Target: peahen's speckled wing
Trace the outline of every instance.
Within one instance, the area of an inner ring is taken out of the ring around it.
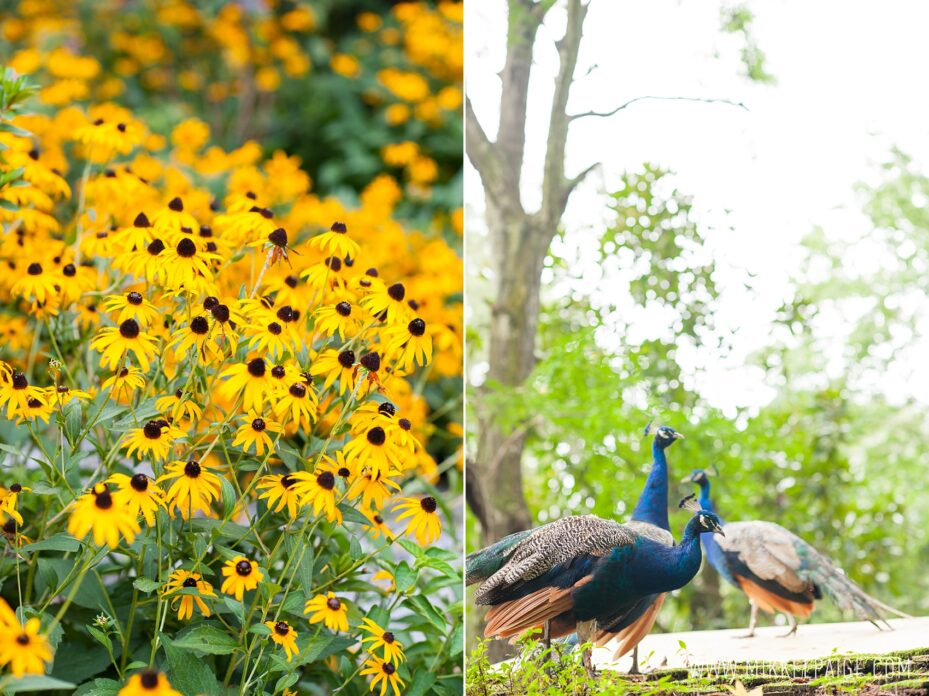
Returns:
[[[477,604],[486,604],[492,595],[499,595],[501,589],[524,583],[540,576],[556,566],[581,556],[603,556],[616,547],[635,543],[636,533],[627,526],[591,515],[565,517],[539,528],[509,548],[505,563],[479,586],[475,599]]]

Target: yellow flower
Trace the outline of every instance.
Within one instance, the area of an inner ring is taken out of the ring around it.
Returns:
[[[30,386],[27,377],[21,372],[8,369],[0,369],[0,408],[6,403],[7,409],[7,417],[11,419],[16,416],[27,412],[29,401],[36,399],[44,401],[44,393],[41,388]]]
[[[185,589],[196,589],[199,595],[189,594],[175,597],[171,607],[178,606],[178,620],[184,620],[192,618],[195,603],[204,617],[211,617],[211,610],[200,596],[216,597],[215,593],[211,584],[203,579],[200,573],[188,571],[183,569],[178,569],[173,571],[163,593],[165,597]]]
[[[131,477],[125,474],[117,473],[109,477],[108,482],[115,484],[119,488],[113,497],[119,499],[136,518],[141,514],[149,527],[153,527],[155,523],[155,514],[159,508],[165,508],[164,494],[162,490],[155,485],[148,476],[142,473],[137,473]]]
[[[36,261],[27,266],[27,274],[13,284],[10,290],[11,294],[42,303],[45,302],[57,293],[54,276],[45,272],[42,265]]]
[[[289,422],[303,424],[304,427],[309,428],[309,424],[316,420],[318,401],[312,386],[302,381],[298,381],[290,385],[285,392],[279,396],[274,408],[275,415],[282,421],[289,416]]]
[[[336,334],[344,341],[354,336],[360,327],[357,317],[353,316],[352,305],[345,300],[332,305],[326,305],[319,308],[315,313],[317,330],[330,337]]]
[[[428,334],[425,322],[419,318],[414,318],[406,327],[400,326],[391,327],[384,332],[387,343],[387,353],[392,357],[397,355],[397,361],[401,369],[409,371],[413,369],[414,363],[423,366],[432,361],[433,346],[432,337]]]
[[[297,654],[298,650],[296,644],[296,640],[298,633],[285,621],[267,621],[263,623],[271,630],[271,638],[273,642],[283,647],[287,656],[287,661],[290,662],[293,656]]]
[[[382,628],[368,617],[363,619],[362,630],[367,631],[370,635],[362,640],[362,644],[367,643],[372,643],[366,648],[373,657],[377,657],[374,651],[378,649],[383,649],[383,654],[382,659],[387,662],[391,662],[398,665],[405,660],[402,644],[396,639],[393,633]]]
[[[130,351],[134,353],[143,372],[149,372],[151,361],[157,352],[155,341],[151,335],[142,331],[138,322],[134,319],[127,319],[121,323],[119,327],[104,327],[91,343],[91,347],[103,353],[101,364],[105,367],[111,367],[115,369],[120,363],[123,357]]]
[[[426,496],[419,500],[412,498],[403,498],[399,504],[394,507],[392,511],[403,510],[402,514],[398,516],[397,521],[409,518],[405,532],[409,536],[415,536],[420,545],[425,546],[436,540],[441,532],[441,522],[437,512],[437,502],[432,496]]]
[[[150,670],[147,670],[132,676],[124,687],[118,692],[117,696],[184,696],[181,693],[173,689],[166,676],[162,673]]]
[[[165,467],[166,473],[157,480],[160,482],[174,480],[166,494],[169,514],[173,517],[175,509],[179,511],[183,519],[188,519],[194,512],[201,511],[210,514],[210,504],[221,497],[221,479],[210,471],[208,465],[194,460],[186,461],[174,461]]]
[[[31,618],[23,626],[7,602],[0,597],[0,665],[8,666],[14,677],[20,678],[27,674],[42,675],[46,672],[45,663],[51,662],[53,655],[46,636],[39,633],[40,623],[39,618]]]
[[[373,676],[370,686],[370,690],[373,691],[380,681],[381,686],[380,691],[380,696],[385,696],[389,686],[393,688],[394,696],[400,696],[400,688],[405,686],[405,682],[396,673],[396,669],[394,665],[379,658],[375,657],[365,662],[366,669],[362,670],[360,674],[365,676],[369,675]]]
[[[266,490],[258,498],[267,500],[268,508],[279,513],[286,506],[291,519],[297,519],[298,507],[302,505],[300,489],[295,485],[299,479],[293,474],[275,474],[262,477],[258,482],[256,488]]]
[[[149,326],[161,318],[159,309],[137,292],[133,291],[123,295],[111,295],[104,300],[102,307],[105,311],[119,311],[116,321],[121,324],[128,319],[134,319],[142,326]]]
[[[309,620],[310,624],[322,622],[329,630],[347,632],[348,628],[347,612],[348,608],[346,603],[335,596],[330,590],[327,594],[319,594],[306,602],[304,614],[310,615]]]
[[[355,437],[345,445],[344,450],[346,461],[355,467],[357,471],[367,468],[374,473],[386,476],[393,469],[402,469],[401,452],[392,439],[388,437],[388,433],[382,426],[376,425],[367,430],[363,437]]]
[[[218,387],[219,394],[226,398],[233,399],[241,392],[243,396],[243,409],[261,411],[266,397],[270,394],[272,387],[265,360],[261,356],[251,360],[246,364],[236,364],[223,371],[219,376],[229,378]]]
[[[383,507],[384,502],[392,493],[391,489],[399,492],[400,486],[387,475],[383,475],[379,472],[366,471],[355,478],[352,482],[347,492],[347,497],[351,500],[357,499],[358,495],[362,496],[362,507],[379,509]],[[392,471],[389,475],[397,475],[397,471]]]
[[[82,539],[92,530],[94,543],[98,545],[106,544],[111,548],[117,548],[121,534],[130,545],[140,531],[137,518],[122,499],[111,494],[106,483],[97,483],[90,492],[79,497],[75,502],[68,524],[68,532],[78,539]]]
[[[128,400],[134,391],[144,388],[145,384],[145,380],[139,368],[133,366],[129,366],[121,369],[103,382],[102,387],[105,390],[110,388],[118,400]]]
[[[375,290],[361,300],[361,304],[365,307],[376,317],[382,317],[387,324],[392,325],[408,321],[411,313],[409,306],[405,301],[406,291],[404,285],[400,283],[396,283],[381,290]]]
[[[323,253],[342,258],[348,257],[355,258],[359,250],[359,244],[348,236],[346,223],[334,222],[329,231],[311,238],[308,244],[311,249],[317,249]]]
[[[134,429],[129,431],[123,442],[127,456],[132,456],[134,452],[141,458],[149,455],[158,460],[166,459],[171,450],[175,439],[184,435],[180,430],[162,419],[145,422],[143,427]]]
[[[312,376],[324,377],[324,384],[322,390],[325,391],[331,387],[335,381],[339,380],[339,395],[352,390],[353,384],[353,376],[356,360],[354,351],[347,349],[340,352],[333,349],[325,349],[317,358],[310,367],[310,372]]]
[[[361,72],[360,65],[357,59],[352,56],[345,54],[340,53],[333,55],[330,63],[331,67],[334,72],[349,78],[354,79],[358,77]]]
[[[263,574],[256,564],[243,556],[237,556],[225,563],[222,569],[222,574],[226,577],[221,587],[221,591],[234,596],[237,600],[241,601],[246,591],[255,589],[264,578]]]
[[[302,505],[312,505],[314,514],[318,516],[322,510],[330,522],[342,523],[342,515],[336,504],[336,495],[334,467],[331,460],[323,460],[314,472],[297,472],[289,475],[289,478],[296,481],[293,485],[294,492],[301,497]]]
[[[253,445],[257,456],[262,456],[266,450],[271,451],[273,444],[272,440],[268,433],[281,433],[281,425],[276,421],[263,418],[254,411],[249,411],[247,422],[237,429],[235,438],[232,444],[233,447],[241,445],[246,453]]]

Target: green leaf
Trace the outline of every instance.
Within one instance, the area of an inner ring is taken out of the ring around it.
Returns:
[[[271,634],[271,629],[262,623],[251,625],[248,632],[260,635],[267,636]]]
[[[223,508],[223,517],[227,518],[231,517],[233,511],[238,498],[237,494],[231,482],[224,476],[220,477]]]
[[[117,696],[122,685],[117,681],[110,679],[104,679],[100,678],[88,683],[83,684],[74,692],[72,696]],[[129,667],[127,667],[127,672],[129,671]]]
[[[351,558],[354,560],[360,559],[363,554],[363,550],[360,543],[356,537],[352,536],[349,543],[349,553]]]
[[[141,592],[148,594],[160,588],[162,584],[157,581],[147,578],[136,578],[132,585]]]
[[[85,626],[90,635],[106,648],[108,652],[112,651],[113,647],[112,641],[106,633],[98,628],[93,626]]]
[[[420,595],[409,598],[408,602],[414,605],[415,608],[418,609],[420,616],[425,619],[440,631],[444,633],[447,628],[447,623],[445,619],[432,604]]]
[[[177,647],[172,639],[162,633],[161,638],[169,666],[169,680],[174,688],[186,694],[216,694],[220,693],[216,678],[211,667],[187,649]]]
[[[342,512],[344,522],[351,522],[357,524],[370,525],[370,521],[359,511],[355,508],[345,503],[340,503],[337,508]]]
[[[65,434],[69,444],[73,445],[80,435],[82,428],[83,419],[81,406],[79,402],[74,402],[66,406],[64,410],[65,422],[64,426]]]
[[[436,676],[433,672],[425,670],[417,670],[414,678],[405,692],[405,696],[423,696],[432,687],[436,680]]]
[[[297,673],[294,672],[284,675],[276,682],[274,690],[277,693],[289,688],[299,680],[299,676]]]
[[[196,651],[207,654],[223,655],[233,653],[238,643],[235,637],[231,635],[217,624],[207,623],[202,623],[183,630],[177,635],[173,642],[174,647],[180,650]]]
[[[47,676],[30,675],[17,679],[12,679],[6,686],[4,692],[6,694],[40,691],[45,691],[55,689],[71,689],[75,688],[75,684]]]
[[[406,592],[415,586],[418,576],[418,572],[410,567],[405,561],[397,564],[394,576],[396,586],[399,592]]]
[[[223,602],[228,607],[235,617],[239,620],[240,624],[244,623],[244,608],[243,603],[229,596],[223,596]]]
[[[81,546],[81,542],[70,535],[63,533],[58,533],[46,539],[22,546],[21,551],[43,551],[47,550],[69,552],[77,552]]]
[[[397,539],[395,543],[396,543],[411,555],[418,559],[423,555],[423,549],[418,544],[406,539]]]

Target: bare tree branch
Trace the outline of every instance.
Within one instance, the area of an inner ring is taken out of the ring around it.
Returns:
[[[621,111],[638,102],[646,100],[677,101],[685,101],[709,104],[722,104],[737,107],[749,111],[748,107],[744,103],[722,98],[708,98],[681,96],[663,96],[645,95],[630,100],[607,112],[588,111],[568,116],[571,121],[587,117],[609,117]]]
[[[495,154],[492,143],[487,136],[474,111],[470,98],[466,97],[465,101],[466,115],[465,113],[466,136],[465,143],[468,157],[479,173],[483,174],[485,170],[492,166],[495,159]]]

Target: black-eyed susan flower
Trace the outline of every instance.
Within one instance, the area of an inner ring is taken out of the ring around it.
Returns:
[[[385,520],[377,510],[370,510],[362,508],[362,512],[369,521],[369,525],[366,528],[373,538],[376,539],[383,536],[387,539],[391,539],[395,537],[394,533],[390,529]]]
[[[276,474],[263,476],[258,482],[256,487],[264,492],[258,498],[267,500],[268,508],[276,512],[280,512],[286,507],[291,520],[296,518],[303,499],[302,489],[295,485],[300,481],[298,474]]]
[[[309,616],[310,624],[322,622],[330,630],[348,632],[348,622],[347,615],[348,607],[346,603],[335,596],[334,592],[330,591],[324,594],[318,594],[305,603],[304,614]]]
[[[7,417],[11,419],[19,415],[25,414],[29,408],[29,401],[36,399],[45,402],[45,395],[42,388],[31,386],[26,376],[20,371],[10,370],[6,371],[0,370],[0,407],[7,406]]]
[[[112,295],[107,297],[102,304],[102,308],[109,312],[118,311],[115,321],[120,324],[128,319],[135,319],[143,327],[147,327],[160,319],[160,311],[156,306],[144,298],[142,294],[136,291],[132,291],[122,295]]]
[[[165,283],[169,289],[183,289],[196,294],[211,291],[214,287],[211,266],[212,262],[221,260],[220,255],[199,249],[197,243],[189,237],[185,236],[178,241],[174,247],[169,248],[165,251],[163,264]]]
[[[357,242],[350,238],[345,223],[335,221],[327,232],[313,237],[309,240],[309,246],[322,252],[342,258],[349,257],[356,258],[360,247]]]
[[[314,514],[318,516],[323,511],[329,521],[341,524],[342,520],[342,515],[336,504],[336,475],[330,460],[323,461],[319,464],[314,472],[295,472],[289,476],[296,482],[291,485],[295,493],[300,496],[303,505],[312,505]]]
[[[393,633],[384,629],[368,617],[365,617],[360,628],[370,634],[363,639],[361,644],[370,643],[366,648],[373,657],[377,657],[375,651],[382,650],[382,659],[386,662],[390,662],[398,665],[405,660],[402,644],[396,639]]]
[[[173,481],[165,495],[169,513],[173,518],[174,510],[179,511],[183,519],[187,519],[199,510],[209,515],[211,503],[221,497],[221,482],[219,476],[209,470],[210,466],[192,459],[187,461],[175,461],[165,466],[166,473],[157,479],[158,483]]]
[[[246,327],[246,332],[249,342],[249,348],[260,352],[273,358],[278,358],[289,352],[296,352],[292,334],[283,322],[276,320],[266,321],[260,324],[253,324]]]
[[[45,663],[51,662],[53,655],[47,637],[40,633],[40,619],[30,618],[24,625],[20,623],[15,613],[5,600],[0,597],[0,665],[7,666],[17,679],[27,674],[42,675],[46,672]]]
[[[287,660],[289,663],[298,652],[296,641],[298,633],[287,621],[280,621],[267,621],[263,624],[268,627],[271,631],[270,637],[273,642],[283,647],[287,656]]]
[[[408,518],[405,534],[409,536],[415,536],[420,545],[425,546],[436,540],[441,532],[441,521],[437,512],[437,503],[434,497],[426,496],[420,499],[412,498],[403,498],[393,509],[394,513],[399,510],[403,512],[397,517],[398,521]]]
[[[363,508],[381,509],[386,499],[392,495],[394,491],[399,491],[401,486],[392,479],[391,475],[396,475],[400,472],[393,471],[389,476],[367,470],[353,478],[346,495],[351,501],[361,496]]]
[[[359,321],[357,315],[357,310],[353,311],[352,305],[345,300],[332,305],[325,305],[319,308],[315,313],[317,321],[316,328],[328,337],[337,335],[344,341],[355,336],[359,329]]]
[[[400,696],[400,689],[406,685],[396,672],[396,667],[391,663],[375,657],[365,661],[365,667],[360,674],[366,676],[373,676],[370,685],[370,690],[374,691],[380,683],[380,696],[385,696],[389,686],[393,688],[394,696]]]
[[[101,362],[104,367],[116,368],[125,354],[131,351],[136,357],[143,372],[147,372],[157,351],[155,341],[151,335],[142,331],[138,322],[134,319],[127,319],[117,327],[104,327],[91,342],[91,347],[103,354]]]
[[[118,401],[122,403],[129,401],[135,391],[143,389],[145,385],[145,380],[140,369],[134,366],[130,366],[121,368],[103,382],[102,387],[105,390],[109,389]]]
[[[324,378],[323,391],[329,389],[338,379],[339,383],[339,393],[342,394],[353,389],[353,375],[356,362],[355,352],[349,349],[341,351],[327,349],[320,354],[310,367],[310,373],[314,376]]]
[[[54,404],[46,400],[46,397],[40,398],[31,398],[27,400],[26,407],[19,412],[19,417],[16,422],[20,424],[27,420],[41,420],[47,424],[54,409]]]
[[[95,545],[107,544],[110,548],[117,548],[121,535],[130,545],[141,530],[136,517],[122,499],[112,494],[107,484],[99,482],[87,493],[79,497],[75,502],[68,523],[68,530],[75,538],[82,539],[92,530]]]
[[[229,399],[233,399],[241,393],[243,398],[242,406],[246,410],[262,411],[265,400],[269,395],[272,389],[271,378],[267,364],[263,358],[256,357],[243,364],[239,363],[228,368],[221,373],[219,377],[227,379],[218,388],[220,394]]]
[[[19,495],[24,491],[31,492],[31,488],[25,487],[18,483],[12,483],[8,489],[0,487],[0,519],[4,519],[7,515],[14,519],[21,526],[24,522],[21,514],[17,511],[16,506]]]
[[[274,420],[263,417],[253,410],[248,412],[245,423],[238,428],[232,446],[242,446],[243,450],[247,452],[253,447],[257,456],[262,456],[264,452],[272,450],[273,442],[269,433],[281,433],[281,424]]]
[[[15,296],[38,302],[44,303],[58,294],[53,274],[47,272],[41,263],[33,262],[27,266],[25,275],[12,285],[10,292]]]
[[[183,435],[182,431],[164,419],[147,421],[142,427],[133,429],[128,432],[123,442],[127,456],[132,456],[135,452],[139,458],[150,456],[157,460],[164,460],[169,455],[175,440]]]
[[[406,291],[403,283],[396,283],[381,290],[373,291],[361,300],[361,304],[376,317],[380,318],[388,324],[395,325],[410,320],[411,310],[405,301]]]
[[[174,421],[186,419],[195,422],[199,420],[202,416],[202,409],[191,394],[186,395],[182,389],[178,389],[172,394],[158,398],[155,405],[159,411],[170,416]]]
[[[306,280],[307,286],[318,292],[333,287],[344,287],[345,283],[344,272],[344,264],[341,258],[331,256],[321,262],[312,265],[301,273],[300,277]]]
[[[345,445],[344,452],[346,461],[355,466],[359,471],[363,468],[367,468],[373,472],[385,475],[392,469],[402,469],[401,452],[393,440],[389,437],[390,433],[378,424],[367,430],[364,434],[353,438]]]
[[[197,358],[201,365],[214,364],[221,362],[223,355],[221,342],[224,336],[222,329],[211,323],[205,315],[196,315],[185,325],[179,326],[172,334],[166,350],[173,351],[174,359],[181,360],[191,348],[195,348]]]
[[[62,406],[74,399],[81,401],[91,400],[92,396],[90,392],[79,389],[73,389],[65,385],[51,385],[45,388],[46,401],[57,406]]]
[[[387,352],[390,357],[396,360],[401,369],[408,371],[413,370],[415,363],[423,366],[432,361],[433,346],[432,337],[427,331],[426,323],[421,318],[414,318],[405,326],[396,326],[388,328],[384,333],[387,343]]]
[[[173,689],[167,677],[164,673],[151,670],[147,670],[133,675],[124,687],[118,692],[117,696],[184,696],[180,692]]]
[[[226,579],[222,582],[221,591],[234,596],[237,600],[241,601],[245,591],[253,590],[264,580],[264,576],[257,564],[243,556],[237,556],[223,564],[222,573]]]
[[[277,398],[274,408],[275,415],[282,421],[286,419],[293,423],[298,423],[308,428],[310,424],[316,420],[318,403],[316,395],[311,385],[302,380],[290,384]]]
[[[155,514],[159,508],[165,509],[164,493],[145,473],[137,473],[130,477],[126,474],[116,473],[109,477],[108,482],[117,486],[117,491],[112,495],[121,501],[136,518],[141,514],[149,527],[153,527],[155,523]]]
[[[192,618],[195,604],[204,617],[211,617],[211,611],[208,605],[203,601],[202,597],[216,598],[216,595],[211,584],[203,579],[200,573],[190,571],[183,569],[177,569],[172,572],[163,592],[164,597],[172,596],[183,590],[196,590],[197,594],[186,594],[174,596],[172,602],[172,608],[177,608],[179,621]]]

